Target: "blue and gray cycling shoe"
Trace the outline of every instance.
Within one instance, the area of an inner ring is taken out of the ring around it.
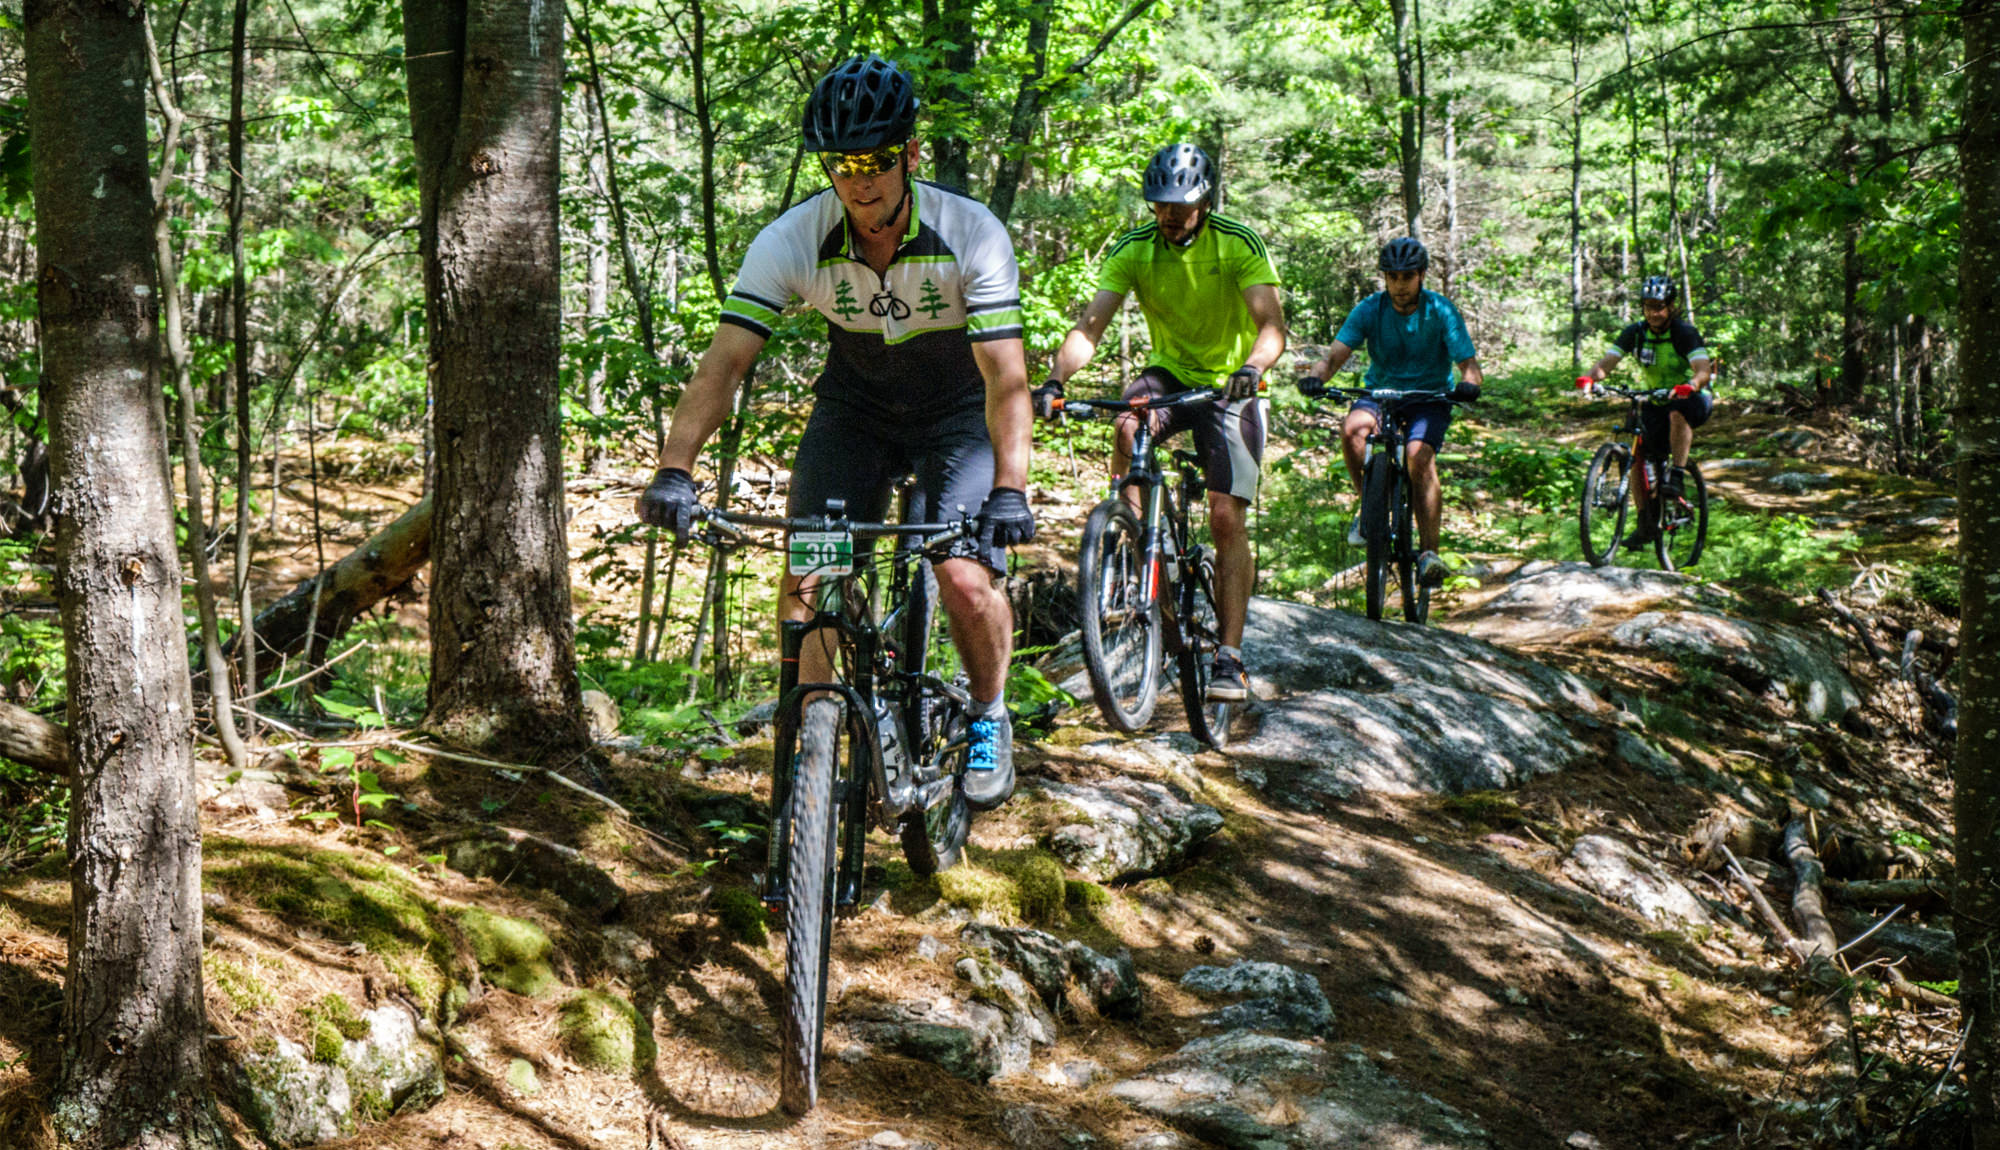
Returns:
[[[976,719],[969,724],[970,744],[963,788],[968,805],[976,811],[992,810],[1007,801],[1014,789],[1011,714],[1003,709],[996,715]]]

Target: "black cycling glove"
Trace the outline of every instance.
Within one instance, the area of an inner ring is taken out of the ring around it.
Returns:
[[[688,471],[678,468],[660,468],[651,483],[637,501],[636,508],[639,519],[644,523],[673,531],[677,542],[686,543],[696,515],[697,499],[693,479]]]
[[[1024,492],[1014,488],[996,487],[991,490],[979,514],[979,541],[983,550],[990,550],[993,546],[1010,547],[1032,541],[1036,532],[1036,524]]]
[[[1479,400],[1481,393],[1481,386],[1461,379],[1455,387],[1451,394],[1450,398],[1465,403],[1473,403]]]
[[[1252,365],[1246,364],[1230,375],[1225,385],[1226,398],[1233,401],[1255,398],[1263,371]]]
[[[1064,398],[1064,382],[1051,377],[1042,385],[1032,390],[1031,395],[1034,416],[1039,419],[1049,419],[1056,415],[1053,400]]]
[[[1300,375],[1296,381],[1296,387],[1301,396],[1310,399],[1318,399],[1324,397],[1328,389],[1327,381],[1311,374]]]

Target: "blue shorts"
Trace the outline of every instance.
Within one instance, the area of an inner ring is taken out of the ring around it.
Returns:
[[[1406,428],[1406,441],[1421,442],[1436,450],[1441,448],[1452,419],[1453,404],[1441,398],[1436,400],[1404,401],[1394,405],[1394,418]],[[1374,416],[1380,427],[1383,419],[1382,405],[1375,400],[1365,398],[1354,401],[1349,412],[1365,412]]]
[[[912,473],[918,479],[909,506],[910,522],[949,522],[957,519],[961,509],[976,516],[991,491],[996,468],[982,405],[931,421],[892,427],[880,419],[823,396],[815,404],[799,444],[789,489],[788,516],[823,515],[827,498],[845,499],[846,514],[853,521],[882,521],[889,511],[893,484]],[[975,539],[959,539],[950,548],[951,557],[977,558],[995,573],[1006,573],[1006,548],[981,549]],[[871,549],[870,541],[855,540],[857,556]]]
[[[1687,397],[1662,403],[1645,402],[1640,405],[1642,442],[1645,457],[1655,461],[1667,459],[1670,453],[1670,413],[1679,412],[1691,429],[1702,427],[1712,412],[1714,400],[1712,391],[1705,389]]]

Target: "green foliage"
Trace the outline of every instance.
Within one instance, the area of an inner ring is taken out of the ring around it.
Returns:
[[[1802,515],[1764,515],[1741,512],[1711,494],[1706,548],[1694,573],[1713,581],[1796,589],[1841,579],[1842,553],[1854,549],[1857,541],[1850,533],[1823,531]]]
[[[40,618],[11,613],[0,616],[0,682],[11,697],[30,700],[35,707],[47,708],[61,705],[66,694],[64,638],[59,620],[52,617]]]
[[[545,997],[562,985],[551,964],[554,949],[552,942],[540,926],[526,920],[495,914],[477,907],[463,907],[452,912],[479,966],[493,984],[528,997]]]
[[[1064,926],[1068,921],[1066,881],[1062,864],[1051,854],[1035,852],[1022,862],[1015,871],[1021,917],[1031,924],[1052,927]]]
[[[1547,515],[1572,506],[1576,500],[1582,477],[1590,462],[1590,454],[1579,449],[1542,447],[1510,438],[1498,438],[1484,444],[1479,458],[1487,470],[1482,487],[1493,495],[1515,500],[1526,507]]]
[[[1911,574],[1910,585],[1912,593],[1921,601],[1946,616],[1957,618],[1960,614],[1961,569],[1955,558],[1947,554],[1938,556],[1916,568]]]

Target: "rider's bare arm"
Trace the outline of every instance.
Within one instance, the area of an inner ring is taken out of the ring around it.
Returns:
[[[989,436],[993,445],[995,465],[994,486],[1025,491],[1032,433],[1033,415],[1027,383],[1024,343],[1020,338],[976,342],[971,345],[975,360],[985,381],[985,409]]]
[[[1305,369],[1304,373],[1324,380],[1331,380],[1352,356],[1355,349],[1336,340],[1331,346],[1326,356],[1310,365]]]
[[[1607,354],[1587,372],[1586,376],[1596,382],[1603,382],[1623,357],[1618,354]]]
[[[1462,381],[1478,386],[1483,387],[1483,371],[1475,355],[1459,362],[1457,366]]]
[[[1089,362],[1109,322],[1126,299],[1122,293],[1100,289],[1087,306],[1083,315],[1065,337],[1054,357],[1049,373],[1051,378],[1064,382]]]
[[[761,351],[766,338],[734,324],[719,324],[715,335],[673,411],[669,433],[657,466],[664,468],[674,467],[692,472],[700,450],[728,416],[736,388]]]
[[[1691,385],[1698,391],[1708,385],[1714,373],[1714,359],[1705,357],[1691,361],[1692,374],[1690,380]]]
[[[1256,339],[1245,363],[1267,372],[1274,365],[1286,347],[1284,319],[1282,305],[1276,285],[1258,284],[1243,289],[1243,296],[1251,316],[1257,326]]]

